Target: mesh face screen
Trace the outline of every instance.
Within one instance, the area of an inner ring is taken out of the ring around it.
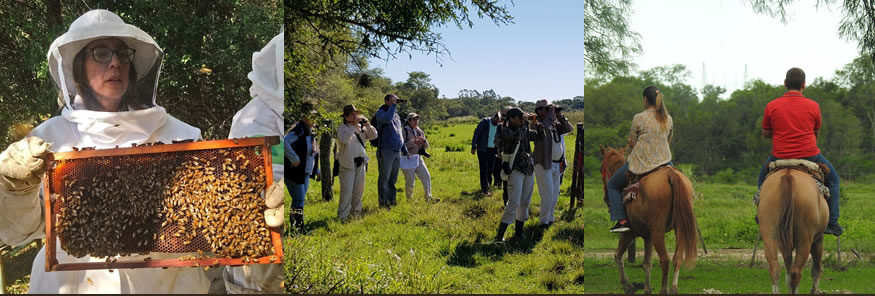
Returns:
[[[187,253],[192,252],[207,252],[219,257],[259,257],[274,253],[268,228],[264,221],[265,206],[261,194],[265,188],[265,160],[260,146],[227,148],[58,160],[49,171],[47,182],[52,203],[51,212],[57,215],[54,224],[61,248],[74,257],[101,257],[152,252]]]

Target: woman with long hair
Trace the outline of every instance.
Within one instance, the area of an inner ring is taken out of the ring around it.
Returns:
[[[661,166],[671,163],[672,156],[669,144],[671,139],[673,130],[672,119],[665,107],[663,100],[663,95],[657,87],[649,86],[643,90],[643,102],[645,110],[637,114],[633,118],[628,142],[628,146],[631,151],[626,159],[626,164],[616,171],[608,182],[606,187],[610,205],[610,211],[611,221],[618,221],[609,231],[614,232],[625,232],[630,230],[623,202],[622,189],[628,184],[627,171],[639,175],[649,172]]]

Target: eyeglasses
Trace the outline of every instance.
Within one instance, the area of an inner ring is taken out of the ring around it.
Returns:
[[[110,63],[113,55],[115,55],[119,58],[119,62],[123,64],[130,64],[134,59],[136,50],[128,48],[123,48],[114,50],[107,48],[101,47],[89,49],[91,52],[93,57],[96,62],[104,64]]]

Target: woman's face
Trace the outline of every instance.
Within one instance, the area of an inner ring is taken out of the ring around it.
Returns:
[[[415,117],[410,119],[409,118],[408,123],[409,125],[414,128],[418,127],[419,117]]]
[[[117,38],[106,38],[93,41],[85,47],[86,55],[84,66],[87,79],[89,85],[94,91],[98,100],[105,109],[115,106],[117,110],[121,98],[128,89],[129,81],[130,59],[134,57],[127,57],[127,54],[119,50],[127,49],[126,43]],[[106,49],[112,50],[111,56],[108,61],[100,62],[96,59],[105,59],[106,55]]]
[[[345,121],[348,123],[356,123],[359,117],[359,112],[351,112],[345,116]]]

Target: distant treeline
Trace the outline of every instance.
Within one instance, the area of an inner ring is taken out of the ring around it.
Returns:
[[[694,174],[718,179],[723,182],[754,182],[760,166],[771,151],[771,141],[762,137],[762,118],[766,104],[786,92],[784,85],[771,85],[760,80],[748,81],[744,87],[726,96],[724,88],[707,84],[701,91],[681,82],[691,75],[682,64],[668,67],[659,67],[641,72],[638,76],[616,77],[609,81],[587,80],[585,86],[586,97],[590,107],[585,118],[586,128],[584,146],[586,175],[598,178],[600,161],[598,145],[621,147],[625,145],[633,115],[643,110],[642,91],[647,85],[656,85],[664,94],[665,101],[674,123],[674,136],[671,143],[674,162],[691,165]],[[817,144],[844,180],[875,176],[875,69],[870,58],[861,57],[839,70],[831,81],[807,76],[807,86],[802,94],[820,104],[822,116],[822,126]]]

